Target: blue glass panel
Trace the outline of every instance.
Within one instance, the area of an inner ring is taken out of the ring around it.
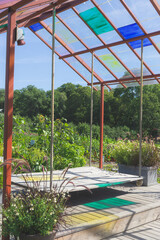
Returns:
[[[131,24],[123,27],[118,28],[119,31],[126,40],[129,39],[136,37],[143,36],[144,34],[140,27],[136,24],[138,23],[133,23],[135,24]],[[134,49],[136,48],[140,48],[141,46],[141,40],[136,40],[138,41],[134,41],[130,42],[130,44]],[[147,46],[152,45],[150,41],[147,38],[143,40],[143,46]]]
[[[37,23],[29,27],[35,32],[39,30],[44,28],[43,27],[40,23],[39,23]]]
[[[137,40],[137,41],[130,42],[129,44],[135,49],[137,48],[141,48],[141,40]],[[149,41],[147,38],[143,40],[143,44],[144,48],[146,46],[152,45],[150,41]]]

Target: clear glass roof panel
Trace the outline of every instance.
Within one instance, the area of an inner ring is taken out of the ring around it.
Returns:
[[[81,4],[80,4],[75,7],[78,11],[79,13],[80,11],[80,13],[88,10],[89,9],[93,8],[94,6],[90,0],[85,2]]]
[[[117,28],[120,27],[134,23],[134,20],[132,18],[120,2],[119,0],[107,0],[109,1],[103,0],[98,0],[96,1],[100,7],[104,12]]]
[[[74,11],[70,9],[66,11],[59,14],[59,15],[70,28],[82,39],[85,44],[91,48],[92,47],[94,47],[102,45],[101,41],[95,36],[95,35],[82,20],[78,17],[76,13],[72,12]]]
[[[113,80],[115,79],[112,74],[110,74],[106,68],[96,59],[94,57],[94,69],[97,74],[105,81],[109,80]]]
[[[86,63],[90,68],[91,66],[92,58],[92,54],[90,53],[87,53],[79,55],[80,58],[85,62],[86,62]]]
[[[149,0],[134,0],[136,1],[131,0],[127,0],[125,1],[128,6],[134,14],[139,21],[140,21],[142,25],[148,33],[160,30],[160,17]]]
[[[117,31],[109,31],[111,32],[107,32],[100,35],[100,36],[106,44],[112,43],[118,41],[122,40],[120,36],[115,32]]]
[[[143,83],[144,86],[148,85],[157,84],[157,81],[155,80],[151,80],[147,79],[149,80],[144,80]]]
[[[41,29],[37,31],[39,32],[37,32],[47,43],[51,45],[52,43],[52,36],[49,32],[48,34],[48,30],[47,32],[44,28]]]
[[[71,53],[65,49],[58,41],[55,41],[55,49],[61,56],[66,55]]]
[[[77,51],[84,50],[86,49],[83,44],[81,44],[77,38],[66,28],[62,22],[57,19],[56,24],[56,33],[68,46],[72,48],[73,51]]]
[[[128,87],[132,87],[139,86],[139,83],[137,82],[127,82],[124,84]]]
[[[84,78],[90,82],[91,77],[91,73],[77,60],[76,59],[75,57],[71,57],[67,59],[68,62],[76,69],[77,69],[78,72],[84,76]]]
[[[140,61],[136,56],[129,48],[126,44],[122,44],[124,45],[120,45],[118,46],[112,47],[112,51],[113,49],[114,51],[123,62],[132,72],[135,76],[140,76],[141,61],[140,63]],[[144,75],[149,75],[149,74],[148,70],[144,67]],[[127,70],[125,70],[123,77],[127,75],[128,76]],[[130,73],[129,76],[130,78]]]
[[[94,70],[100,77],[101,78],[104,80],[105,79],[114,79],[113,77],[108,71],[96,58],[95,56],[94,59],[94,67],[93,65]],[[90,53],[85,53],[87,54],[82,54],[79,56],[90,68],[91,70],[92,64],[92,54]],[[98,81],[96,77],[95,80],[96,83]],[[91,72],[90,74],[90,79],[91,77]]]
[[[143,54],[144,60],[153,72],[155,74],[159,74],[160,72],[160,55],[154,47],[155,46],[150,46],[145,48],[144,47]],[[139,49],[135,50],[138,51],[136,52],[140,54],[139,55],[141,54],[141,50]],[[149,75],[151,74],[150,72]]]
[[[160,35],[158,36],[156,36],[152,37],[152,39],[158,47],[160,50]]]

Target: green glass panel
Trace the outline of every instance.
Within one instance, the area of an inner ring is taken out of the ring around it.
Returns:
[[[7,24],[3,24],[5,25],[1,25],[0,28],[1,29],[7,27]]]
[[[120,71],[124,71],[124,67],[117,61],[115,57],[110,54],[107,54],[99,56],[102,61],[106,63],[107,66],[113,70]]]
[[[112,31],[114,30],[112,26],[110,24],[100,12],[96,7],[90,9],[80,13],[80,15],[83,19],[92,29],[97,35],[107,32]]]
[[[95,202],[87,203],[83,205],[96,209],[100,210],[105,209],[117,207],[120,207],[130,205],[136,204],[136,202],[134,202],[118,198],[108,198],[110,199],[106,199]]]

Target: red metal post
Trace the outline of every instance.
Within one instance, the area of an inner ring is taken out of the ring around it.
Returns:
[[[103,132],[104,116],[104,86],[105,85],[101,84],[101,99],[100,114],[100,155],[99,164],[99,168],[101,168],[102,170],[103,166]]]
[[[15,48],[15,43],[16,23],[16,14],[14,10],[9,9],[8,16],[8,24],[7,37],[6,68],[6,73],[5,94],[5,106],[4,127],[4,161],[5,161],[12,158],[12,128],[13,108],[13,94],[14,74],[14,68]],[[3,184],[3,202],[5,207],[7,207],[8,203],[7,204],[6,198],[10,199],[11,187],[11,165],[8,165],[4,167],[3,177],[4,175]],[[7,238],[3,238],[4,240],[9,239]]]

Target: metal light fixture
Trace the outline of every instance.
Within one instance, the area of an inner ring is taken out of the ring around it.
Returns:
[[[20,46],[25,45],[24,37],[24,33],[23,29],[21,29],[17,27],[16,30],[16,37],[17,45]]]

